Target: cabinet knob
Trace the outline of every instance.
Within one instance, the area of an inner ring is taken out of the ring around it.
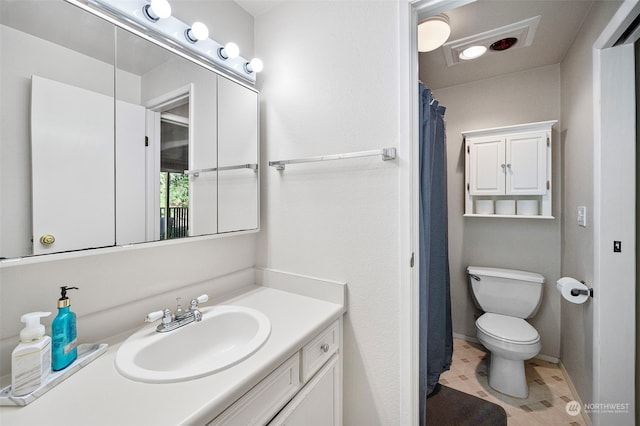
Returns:
[[[51,245],[55,242],[55,238],[53,235],[49,234],[45,234],[41,236],[39,240],[41,244],[46,246]]]
[[[325,343],[323,343],[320,348],[321,348],[322,351],[326,353],[327,352],[329,351],[329,344]]]

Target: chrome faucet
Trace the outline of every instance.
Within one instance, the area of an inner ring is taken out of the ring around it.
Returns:
[[[177,305],[175,315],[169,308],[159,311],[155,311],[148,314],[145,319],[145,322],[152,322],[161,318],[162,320],[155,330],[158,332],[168,332],[176,329],[193,322],[198,322],[202,320],[202,314],[198,308],[199,304],[208,301],[208,295],[204,294],[192,300],[191,299],[189,310],[184,312],[180,304],[180,298],[177,298]]]

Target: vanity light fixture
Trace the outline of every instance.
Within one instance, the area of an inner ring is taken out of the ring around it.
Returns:
[[[262,60],[258,58],[254,58],[249,62],[244,63],[244,68],[247,73],[257,73],[262,71],[264,67]]]
[[[193,44],[199,41],[206,40],[209,35],[209,31],[206,25],[201,22],[195,22],[191,27],[185,30],[184,34],[187,41]]]
[[[258,59],[249,60],[240,56],[238,46],[234,43],[228,43],[224,46],[216,41],[209,38],[209,32],[205,24],[198,22],[189,25],[171,15],[171,7],[167,0],[87,0],[90,7],[97,7],[107,12],[120,21],[120,25],[126,28],[132,26],[136,30],[152,35],[158,40],[174,49],[182,49],[201,62],[229,72],[251,83],[255,83],[257,73],[263,69],[263,63]]]
[[[228,42],[224,47],[220,47],[217,52],[219,58],[223,60],[231,59],[235,58],[239,56],[239,48],[234,42]]]
[[[162,19],[168,18],[171,14],[171,7],[167,0],[152,0],[149,4],[144,5],[142,9],[144,16],[149,20],[154,23]]]

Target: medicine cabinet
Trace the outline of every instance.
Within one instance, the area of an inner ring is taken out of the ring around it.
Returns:
[[[549,121],[462,132],[465,142],[465,216],[535,218],[552,218],[552,181],[551,177],[552,153],[552,128],[558,120]]]

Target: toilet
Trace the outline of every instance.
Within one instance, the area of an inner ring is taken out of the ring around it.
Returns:
[[[544,277],[537,273],[516,270],[486,267],[468,266],[467,271],[474,301],[485,312],[476,321],[477,337],[481,344],[492,353],[489,371],[489,386],[502,393],[519,398],[528,398],[528,387],[525,375],[524,361],[535,357],[541,351],[541,340],[537,330],[524,319],[534,316],[540,305],[543,289]]]

